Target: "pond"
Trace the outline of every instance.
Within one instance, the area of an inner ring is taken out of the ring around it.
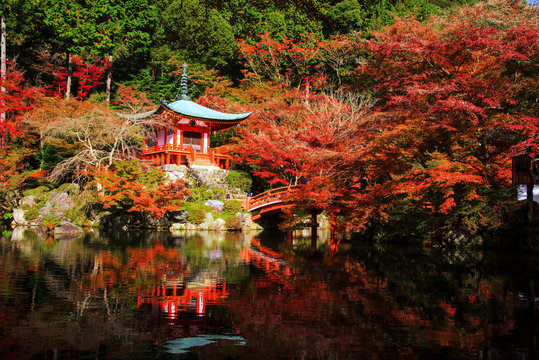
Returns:
[[[342,241],[338,244],[328,243],[323,236],[315,244],[309,239],[275,233],[131,233],[120,232],[89,235],[83,238],[54,240],[28,230],[18,230],[9,235],[6,231],[0,241],[0,359],[382,359],[537,359],[539,288],[539,258],[532,254],[459,249],[444,250],[392,245],[363,245]]]

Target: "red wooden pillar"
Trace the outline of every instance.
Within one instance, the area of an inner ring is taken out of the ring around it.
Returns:
[[[180,131],[180,142],[179,146],[180,144],[180,149],[183,149],[183,131]]]
[[[170,164],[170,154],[167,150],[166,155],[166,160],[165,164]]]
[[[225,169],[228,170],[229,168],[229,161],[231,161],[227,158],[226,160]]]
[[[173,136],[173,149],[177,149],[177,129],[175,126]]]
[[[160,166],[164,165],[165,157],[164,153],[161,153],[160,156],[160,160],[159,164]]]
[[[146,151],[146,139],[144,135],[143,140],[143,153],[147,152]]]

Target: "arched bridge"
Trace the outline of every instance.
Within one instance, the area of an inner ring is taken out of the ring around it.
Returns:
[[[286,198],[288,194],[296,189],[296,186],[286,186],[267,191],[252,197],[247,198],[245,207],[247,211],[251,212],[253,220],[258,220],[263,215],[276,212],[292,206],[292,204],[287,202]]]

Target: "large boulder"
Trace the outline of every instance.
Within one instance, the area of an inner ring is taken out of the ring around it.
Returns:
[[[13,225],[16,226],[27,226],[28,224],[25,218],[24,217],[24,210],[20,209],[14,209],[12,213],[13,217]]]
[[[225,204],[221,201],[217,200],[207,200],[205,203],[205,205],[211,207],[213,211],[217,213],[221,213],[223,209],[224,205]]]
[[[168,220],[173,223],[186,223],[187,221],[187,211],[183,210],[181,210],[179,211],[168,212],[167,214]]]
[[[19,202],[19,205],[24,209],[32,208],[36,207],[37,203],[37,202],[34,196],[31,195],[23,197]]]
[[[83,229],[74,224],[67,221],[63,221],[61,224],[54,229],[54,233],[55,237],[61,236],[62,237],[77,237],[83,235],[84,233]]]
[[[225,229],[225,220],[221,219],[222,218],[218,218],[214,220],[213,225],[211,229],[214,230],[221,230]]]
[[[44,217],[49,217],[64,218],[64,212],[74,207],[75,206],[72,200],[68,194],[64,192],[60,192],[50,197],[45,204],[38,212]]]

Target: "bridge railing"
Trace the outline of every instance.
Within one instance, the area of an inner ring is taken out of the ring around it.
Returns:
[[[291,185],[272,189],[270,190],[252,197],[248,197],[246,201],[246,205],[245,207],[247,211],[255,207],[259,207],[264,205],[270,203],[277,201],[282,201],[282,199],[296,188],[296,185]]]

